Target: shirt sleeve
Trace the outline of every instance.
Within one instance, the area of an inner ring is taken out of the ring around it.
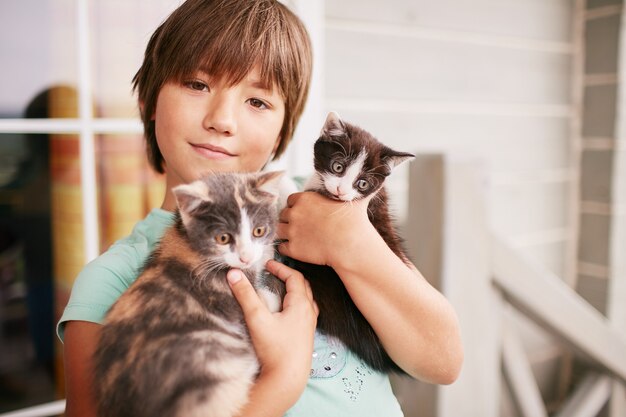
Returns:
[[[114,250],[105,253],[84,267],[77,277],[73,285],[69,301],[57,326],[57,334],[62,342],[64,338],[64,327],[66,322],[74,320],[79,321],[86,321],[101,324],[104,320],[106,314],[110,308],[135,279],[138,273],[137,260],[120,250]]]

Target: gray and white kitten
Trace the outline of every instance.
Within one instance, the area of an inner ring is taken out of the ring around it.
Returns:
[[[341,120],[336,113],[329,113],[319,138],[314,145],[314,174],[305,186],[305,190],[317,192],[329,198],[347,203],[375,194],[368,206],[368,215],[370,221],[393,252],[408,264],[409,260],[402,246],[402,241],[394,225],[389,209],[384,183],[394,168],[403,162],[414,158],[413,154],[396,151],[384,145],[365,130]],[[331,267],[306,263],[289,259],[288,264],[303,273],[311,285],[313,296],[319,306],[318,329],[323,333],[338,338],[352,351],[374,369],[385,372],[403,372],[389,357],[371,326],[355,305],[338,275]]]
[[[226,274],[230,268],[240,268],[275,311],[281,308],[281,281],[264,273],[265,262],[272,257],[277,215],[276,202],[281,173],[272,172],[261,174],[213,174],[193,183],[174,188],[178,206],[174,224],[166,232],[138,278],[111,308],[106,317],[95,356],[95,386],[99,417],[229,417],[235,415],[246,402],[249,390],[259,370],[259,366],[240,307],[227,283]]]

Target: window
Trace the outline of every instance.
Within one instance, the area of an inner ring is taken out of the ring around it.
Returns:
[[[0,274],[0,392],[11,395],[0,395],[0,412],[55,399],[62,389],[61,349],[55,348],[54,327],[67,301],[74,278],[85,262],[94,258],[113,241],[129,232],[133,224],[161,202],[163,187],[162,179],[148,168],[136,102],[131,90],[131,80],[141,62],[146,44],[155,27],[182,1],[173,0],[3,0],[0,6],[0,59],[3,64],[0,81]],[[277,165],[301,175],[308,167],[296,149],[306,149],[307,154],[323,120],[319,82],[315,81],[313,92],[299,130],[315,125],[314,133],[296,141],[289,154]],[[321,34],[322,19],[322,0],[286,2],[309,24],[314,43]]]

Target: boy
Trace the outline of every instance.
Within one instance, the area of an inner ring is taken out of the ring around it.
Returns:
[[[175,203],[170,190],[176,185],[192,181],[211,171],[257,171],[283,152],[292,135],[306,100],[311,75],[311,47],[303,24],[279,2],[268,0],[186,0],[154,33],[147,47],[144,62],[133,82],[138,93],[147,142],[148,157],[154,169],[165,174],[167,187],[163,205],[137,224],[131,235],[115,244],[80,273],[59,326],[59,334],[64,340],[68,417],[95,415],[91,393],[91,360],[102,320],[109,307],[136,278],[140,267],[172,219]],[[373,326],[392,358],[411,375],[433,382],[448,383],[457,377],[461,354],[455,315],[448,304],[416,271],[409,269],[392,254],[366,218],[366,203],[354,204],[349,216],[332,216],[337,204],[312,193],[292,194],[280,219],[279,237],[289,240],[280,249],[283,254],[309,262],[327,263],[336,269],[356,303]],[[402,415],[396,400],[391,392],[387,376],[370,370],[344,349],[314,333],[317,309],[305,280],[298,272],[271,260],[267,269],[286,280],[289,300],[281,313],[269,314],[248,282],[235,269],[228,274],[232,290],[242,307],[262,369],[241,416],[320,415]],[[318,362],[327,352],[333,366]]]

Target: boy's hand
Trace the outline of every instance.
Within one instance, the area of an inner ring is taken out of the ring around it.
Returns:
[[[227,277],[234,295],[241,306],[261,368],[259,379],[267,379],[284,381],[281,391],[292,398],[295,403],[304,389],[310,373],[312,358],[314,334],[319,310],[313,298],[309,284],[300,273],[274,260],[269,260],[266,266],[268,271],[285,282],[287,291],[283,302],[283,310],[272,314],[259,297],[251,284],[241,271],[234,269],[228,272]]]
[[[308,263],[333,266],[343,257],[350,256],[350,247],[363,233],[373,228],[367,216],[367,208],[371,198],[350,202],[341,202],[329,199],[315,192],[303,192],[290,195],[287,201],[287,207],[281,211],[277,231],[277,237],[286,241],[278,246],[279,252],[284,255]]]

